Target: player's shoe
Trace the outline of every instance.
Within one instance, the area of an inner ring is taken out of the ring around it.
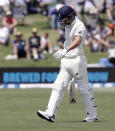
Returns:
[[[54,122],[55,120],[55,116],[53,115],[54,116],[50,116],[45,112],[39,110],[38,112],[37,110],[37,115],[41,118],[46,120],[50,122]]]
[[[85,122],[94,122],[98,120],[97,116],[96,118],[87,117],[82,121]]]

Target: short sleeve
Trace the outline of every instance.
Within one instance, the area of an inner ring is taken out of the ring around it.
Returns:
[[[80,25],[76,27],[75,36],[80,35],[78,36],[84,37],[85,32],[86,34],[86,29],[83,23],[80,24]]]

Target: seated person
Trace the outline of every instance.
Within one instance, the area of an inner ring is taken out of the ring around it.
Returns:
[[[7,15],[3,18],[2,22],[4,26],[8,27],[9,31],[15,35],[17,30],[16,27],[18,23],[17,21],[12,15],[11,11],[9,11],[5,14]]]
[[[65,40],[64,32],[65,31],[61,30],[59,32],[59,38],[57,40],[57,44],[54,48],[54,50],[59,50],[61,47],[63,49],[64,48],[64,44]]]
[[[106,0],[106,14],[108,18],[109,21],[115,21],[115,0]]]
[[[25,15],[27,15],[27,3],[25,3],[31,1],[29,0],[12,0],[13,8],[12,9],[13,15],[18,21],[18,23],[24,25],[25,23]]]
[[[29,44],[30,50],[32,53],[32,57],[33,55],[34,60],[38,60],[39,58],[38,54],[38,50],[41,44],[41,39],[39,35],[38,34],[37,28],[33,28],[32,30],[32,34],[29,38]]]
[[[86,40],[85,43],[88,47],[89,52],[95,52],[99,51],[99,44],[97,40],[93,37],[90,35],[89,35]]]
[[[2,8],[5,13],[10,10],[10,0],[0,0],[0,8]]]
[[[59,37],[57,41],[60,48],[64,48],[64,44],[65,40],[64,31],[61,30],[59,33],[60,36]]]
[[[88,48],[89,52],[95,52],[99,51],[99,44],[97,40],[95,38],[93,34],[94,28],[91,27],[91,25],[86,25],[87,32],[86,41],[85,39],[85,44]]]
[[[95,15],[98,11],[98,10],[96,6],[94,1],[92,0],[86,0],[84,4],[84,9],[85,13],[90,13],[95,12]]]
[[[109,25],[110,30],[112,31],[112,35],[114,35],[115,33],[115,23],[114,22],[110,22]]]
[[[108,18],[110,22],[109,23],[109,27],[112,31],[112,35],[114,35],[115,33],[115,0],[114,0],[113,4],[112,4],[110,9],[107,9],[107,12]]]
[[[93,30],[97,27],[97,21],[98,17],[97,19],[97,14],[94,12],[90,13],[88,15],[84,16],[84,21],[87,29],[87,26],[91,26],[90,27],[91,32]]]
[[[41,45],[39,51],[42,52],[40,51],[45,51],[47,53],[48,51],[51,55],[53,52],[53,51],[50,39],[49,38],[49,34],[47,33],[46,32],[42,38],[41,36]]]
[[[8,28],[4,26],[1,24],[0,25],[0,44],[7,45],[8,45],[9,41],[9,32]]]
[[[57,1],[55,0],[38,0],[39,4],[40,9],[41,8],[43,16],[44,14],[46,17],[49,9],[47,8],[51,8],[49,7],[53,5],[51,4],[53,4]]]
[[[26,41],[22,38],[23,34],[21,32],[17,32],[15,36],[16,37],[14,41],[13,39],[12,45],[13,43],[13,52],[17,59],[23,57],[27,57],[25,58],[30,59],[30,54],[28,46]]]
[[[111,44],[109,42],[109,38],[112,34],[111,28],[110,30],[109,27],[105,26],[104,21],[103,19],[99,19],[98,21],[98,25],[94,32],[93,31],[94,37],[98,42],[99,44],[99,51],[107,51],[107,49],[111,47]]]

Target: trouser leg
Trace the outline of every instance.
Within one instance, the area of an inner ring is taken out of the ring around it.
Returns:
[[[95,107],[95,98],[92,88],[88,88],[90,89],[88,90],[91,97],[92,102],[94,107]]]
[[[58,108],[61,102],[64,95],[64,93],[65,89],[69,86],[68,85],[69,82],[72,78],[68,72],[66,70],[62,69],[61,69],[59,74],[58,75],[56,80],[54,84],[54,87],[53,87],[51,95],[49,101],[46,112],[48,112],[46,113],[50,116],[56,115],[57,108]]]
[[[87,115],[93,118],[96,118],[97,116],[96,109],[94,107],[94,102],[92,100],[91,93],[89,91],[89,87],[88,83],[83,81],[84,80],[79,80],[78,82],[77,80],[78,88],[78,89],[82,97],[86,111]]]
[[[72,69],[73,73],[74,71],[74,76],[77,81],[77,83],[78,89],[82,97],[84,104],[87,114],[89,114],[89,116],[93,118],[97,117],[96,109],[94,107],[94,102],[92,102],[92,99],[93,95],[92,91],[88,90],[90,89],[88,82],[87,67],[87,61],[85,56],[78,56],[73,62],[73,63],[76,62],[76,66],[73,66]]]

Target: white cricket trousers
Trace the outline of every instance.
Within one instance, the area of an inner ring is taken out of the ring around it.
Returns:
[[[86,111],[86,112],[90,117],[95,118],[97,117],[97,114],[95,108],[94,109],[93,93],[89,86],[88,82],[87,69],[87,61],[85,56],[83,55],[72,58],[64,58],[61,60],[61,64],[60,71],[55,82],[54,83],[51,95],[49,101],[46,111],[49,116],[53,116],[54,114],[56,117],[56,111],[59,106],[60,102],[61,102],[64,95],[64,92],[66,88],[67,88],[70,81],[74,77],[77,81],[77,83],[78,89],[82,97]]]

